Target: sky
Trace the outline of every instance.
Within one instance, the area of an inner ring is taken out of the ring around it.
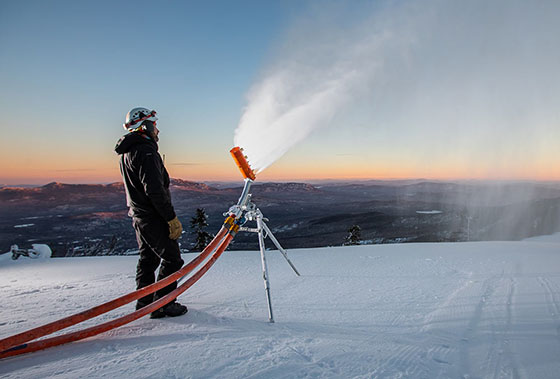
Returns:
[[[560,27],[557,22],[560,3],[553,1],[439,1],[255,1],[4,1],[0,2],[0,126],[0,184],[43,184],[53,181],[72,183],[106,183],[119,181],[118,158],[113,149],[118,138],[125,133],[122,127],[126,113],[137,105],[158,110],[159,147],[171,176],[193,181],[242,180],[229,152],[235,142],[245,149],[261,180],[374,179],[425,178],[436,179],[503,179],[560,180],[560,74]]]

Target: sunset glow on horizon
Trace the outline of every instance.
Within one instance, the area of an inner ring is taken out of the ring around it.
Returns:
[[[560,181],[560,176],[556,168],[558,164],[518,167],[517,171],[505,170],[498,172],[488,167],[483,166],[476,168],[471,165],[456,166],[433,162],[431,166],[422,167],[413,162],[404,162],[394,163],[381,161],[376,163],[349,163],[349,158],[329,161],[315,162],[310,158],[305,160],[301,157],[293,158],[285,157],[257,176],[257,182],[341,180],[388,180],[419,179],[448,181],[465,180],[499,180]],[[106,162],[103,167],[80,168],[78,163],[70,164],[59,161],[54,163],[47,161],[25,167],[3,165],[1,185],[42,185],[52,182],[59,182],[76,184],[109,183],[121,181],[117,157],[113,156],[112,162]],[[217,181],[232,182],[243,180],[226,150],[221,159],[202,163],[184,164],[175,164],[167,159],[166,167],[171,177],[188,181],[203,182]]]

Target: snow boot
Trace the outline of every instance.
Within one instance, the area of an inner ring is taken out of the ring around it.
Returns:
[[[180,304],[174,301],[151,313],[150,318],[155,319],[166,317],[166,316],[171,317],[175,317],[183,315],[189,311],[186,306]]]

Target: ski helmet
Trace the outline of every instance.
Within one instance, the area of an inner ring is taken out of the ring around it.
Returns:
[[[145,121],[152,121],[149,123],[147,123],[153,131],[153,122],[159,120],[156,116],[156,111],[141,107],[136,107],[127,113],[124,124],[123,125],[124,129],[130,131],[130,132],[139,130]],[[152,132],[149,129],[148,132]]]

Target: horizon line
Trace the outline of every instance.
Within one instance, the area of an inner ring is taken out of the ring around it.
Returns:
[[[463,182],[487,182],[494,183],[498,182],[503,183],[560,183],[560,179],[537,179],[503,178],[499,179],[479,178],[468,178],[452,179],[412,177],[410,178],[338,178],[310,179],[285,179],[254,181],[261,183],[302,183],[341,182],[404,182],[411,181],[460,183]],[[54,180],[39,184],[23,183],[12,184],[4,183],[0,183],[0,188],[33,188],[42,187],[53,183],[73,185],[108,185],[123,182],[118,180],[114,181],[82,182],[76,182],[72,181],[64,182]],[[226,179],[221,180],[217,179],[199,180],[194,180],[179,178],[171,178],[169,179],[180,180],[195,183],[225,183],[230,184],[239,182],[242,186],[242,180]]]

